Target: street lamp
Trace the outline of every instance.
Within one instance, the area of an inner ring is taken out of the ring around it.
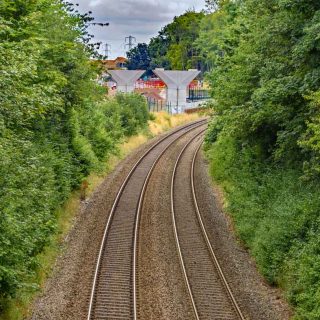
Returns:
[[[100,27],[109,26],[109,23],[101,23],[95,22],[93,23],[89,23],[89,25],[102,26]]]

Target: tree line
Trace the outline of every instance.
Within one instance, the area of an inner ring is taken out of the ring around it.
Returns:
[[[194,45],[194,43],[198,38],[200,30],[200,24],[204,16],[203,12],[198,13],[192,10],[190,10],[182,15],[174,18],[173,22],[167,25],[159,32],[157,36],[151,39],[149,44],[144,43],[140,43],[128,52],[128,62],[127,67],[131,70],[140,69],[150,71],[158,67],[169,69],[186,70],[191,68],[205,71],[205,59],[201,54],[201,50]]]

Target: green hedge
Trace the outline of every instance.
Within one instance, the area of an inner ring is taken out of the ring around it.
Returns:
[[[146,126],[149,118],[145,99],[135,94],[120,94],[112,99],[105,99],[106,90],[96,83],[99,67],[89,61],[93,53],[92,47],[86,45],[89,39],[86,29],[91,18],[88,14],[82,15],[73,10],[72,5],[59,0],[47,0],[21,1],[2,0],[0,4],[0,71],[0,312],[6,299],[14,297],[19,289],[28,286],[34,287],[30,281],[38,265],[38,257],[56,230],[57,219],[55,211],[91,171],[100,170],[110,156],[117,151],[117,146],[127,136],[133,135]]]
[[[320,173],[320,46],[319,38],[320,26],[320,2],[316,0],[254,0],[238,1],[207,1],[215,5],[215,10],[204,18],[201,26],[200,39],[212,68],[207,77],[211,86],[215,115],[212,120],[207,138],[207,146],[211,162],[212,176],[225,187],[229,211],[233,216],[238,234],[254,256],[261,271],[272,284],[279,284],[285,291],[296,310],[296,319],[320,320],[320,276],[319,251]]]
[[[122,141],[123,137],[134,134],[146,126],[148,118],[147,108],[145,100],[140,96],[122,94],[111,100],[95,105],[88,105],[85,109],[73,110],[70,115],[69,132],[56,126],[52,128],[45,127],[40,131],[34,132],[30,131],[28,135],[14,135],[12,131],[3,132],[0,138],[0,210],[1,214],[0,227],[0,290],[2,297],[15,294],[16,290],[22,286],[29,273],[35,271],[37,264],[37,256],[48,242],[56,227],[56,221],[55,210],[70,194],[73,189],[77,187],[84,177],[94,170],[99,170],[111,154],[117,152],[117,145]]]

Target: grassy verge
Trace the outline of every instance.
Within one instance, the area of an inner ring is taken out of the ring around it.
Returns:
[[[294,319],[304,320],[313,320],[320,319],[320,218],[320,181],[310,181],[300,178],[304,175],[298,165],[291,164],[285,165],[263,162],[256,156],[256,151],[237,147],[237,142],[226,136],[220,136],[217,141],[206,146],[208,157],[210,161],[210,171],[214,181],[222,187],[224,191],[226,211],[231,214],[239,237],[247,247],[256,261],[260,271],[271,284],[280,286],[295,309]]]
[[[81,192],[79,190],[72,193],[69,199],[65,202],[64,206],[58,209],[56,213],[58,221],[58,232],[52,238],[51,242],[39,256],[39,266],[36,272],[30,275],[25,281],[26,285],[20,290],[15,298],[7,302],[4,313],[0,317],[1,320],[20,320],[24,319],[30,315],[32,304],[35,298],[43,288],[47,279],[51,274],[57,258],[62,252],[62,246],[65,238],[72,227],[75,218],[80,207],[81,199]],[[150,121],[148,130],[135,136],[128,138],[123,144],[119,146],[119,152],[117,156],[113,156],[105,165],[105,169],[98,173],[93,173],[87,177],[88,187],[86,196],[89,197],[96,188],[101,184],[108,174],[114,169],[117,164],[131,152],[151,138],[168,130],[175,127],[199,118],[199,114],[184,114],[172,116],[165,113],[158,113],[154,115],[154,120]]]

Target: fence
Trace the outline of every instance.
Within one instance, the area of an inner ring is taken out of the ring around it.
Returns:
[[[151,98],[147,98],[148,105],[149,111],[150,112],[156,112],[165,111],[169,113],[172,113],[171,103],[167,103],[165,100],[159,100]]]
[[[187,99],[190,101],[196,101],[210,99],[210,91],[207,89],[192,87],[190,87],[188,91],[188,95]]]

